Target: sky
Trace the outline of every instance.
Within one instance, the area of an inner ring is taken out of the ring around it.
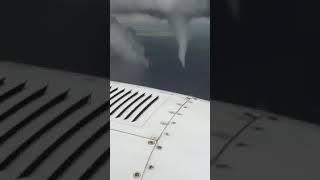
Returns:
[[[155,88],[172,91],[179,93],[191,95],[205,99],[209,99],[210,95],[210,20],[206,18],[201,18],[193,20],[189,25],[191,37],[186,56],[186,66],[184,69],[179,62],[178,55],[178,47],[174,34],[167,21],[154,18],[147,16],[136,15],[128,17],[129,16],[116,16],[119,22],[124,25],[135,31],[139,42],[145,47],[145,56],[150,60],[150,67],[146,68],[139,64],[134,64],[119,59],[111,58],[111,79],[120,81],[130,83],[148,86]]]

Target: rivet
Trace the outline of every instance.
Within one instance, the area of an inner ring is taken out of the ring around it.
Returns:
[[[162,148],[162,146],[157,146],[156,148],[159,150],[163,149]]]
[[[171,135],[167,132],[165,133],[163,134],[167,136]]]
[[[137,172],[135,172],[133,176],[135,177],[133,178],[140,178],[141,177],[141,173]]]
[[[154,145],[154,141],[148,141],[149,146],[150,145]]]
[[[168,125],[168,123],[163,121],[162,120],[160,124],[163,125]]]
[[[151,170],[155,168],[154,167],[153,165],[149,165],[149,167],[147,167]]]

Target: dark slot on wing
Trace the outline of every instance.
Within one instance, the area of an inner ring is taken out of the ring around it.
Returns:
[[[118,114],[116,118],[117,118],[121,117],[123,113],[125,113],[127,109],[128,109],[139,100],[146,95],[145,94],[145,93],[141,95],[133,101],[127,106],[125,107],[127,108],[125,108]]]
[[[20,130],[44,113],[54,106],[58,104],[63,101],[67,97],[69,90],[68,90],[55,97],[48,102],[42,106],[37,110],[32,113],[27,117],[4,134],[0,138],[0,145],[1,145],[7,140]]]
[[[4,84],[5,80],[5,78],[0,78],[0,86],[2,86]]]
[[[84,153],[87,150],[99,139],[110,130],[110,125],[108,121],[104,126],[103,126],[97,131],[88,139],[74,152],[52,173],[48,179],[49,180],[55,180],[62,176],[65,171]]]
[[[109,148],[100,156],[99,156],[97,160],[83,173],[79,179],[80,180],[87,180],[91,178],[99,169],[100,168],[110,159],[110,148]]]
[[[110,105],[110,101],[108,99],[108,101],[104,103],[92,112],[90,113],[81,120],[70,129],[61,136],[43,152],[21,173],[19,177],[21,178],[30,176],[50,155],[66,141],[70,138],[81,129],[100,115],[104,112],[108,110],[109,110]]]
[[[14,95],[20,92],[25,88],[26,84],[26,82],[25,82],[23,83],[22,83],[12,88],[5,92],[1,95],[0,96],[0,103],[4,101]]]
[[[111,94],[118,90],[118,88],[116,88],[112,90],[111,89],[110,94]]]
[[[110,108],[115,104],[124,98],[129,94],[132,92],[130,91],[129,91],[123,95],[116,100],[112,103],[111,102]]]
[[[0,165],[0,170],[4,169],[9,165],[22,153],[35,142],[39,139],[46,133],[55,126],[62,121],[72,114],[79,110],[85,105],[90,101],[88,100],[92,97],[90,95],[83,98],[79,101],[75,103],[68,108],[51,121],[35,133],[22,144],[5,159]]]
[[[135,93],[129,97],[114,109],[110,114],[111,115],[112,115],[121,107],[127,102],[130,100],[138,94],[138,92]]]
[[[6,111],[4,113],[0,114],[0,122],[2,122],[2,121],[15,113],[35,100],[39,98],[44,95],[46,91],[48,86],[46,86],[42,88],[33,93],[24,99],[19,102],[15,105]]]
[[[122,89],[122,90],[118,92],[112,96],[111,96],[110,100],[114,99],[116,97],[125,91],[125,89]]]
[[[149,108],[159,99],[159,96],[158,96],[152,100],[149,104],[142,109],[139,113],[132,121],[133,122],[137,121],[138,118]]]
[[[135,107],[125,118],[126,119],[130,118],[131,115],[140,107],[148,100],[153,96],[151,95],[150,95],[146,98]]]

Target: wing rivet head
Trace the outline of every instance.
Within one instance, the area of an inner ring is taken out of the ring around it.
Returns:
[[[133,178],[140,178],[141,177],[141,173],[139,172],[135,172],[133,176],[135,177]]]

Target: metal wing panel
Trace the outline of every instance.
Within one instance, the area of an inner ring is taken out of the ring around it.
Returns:
[[[114,130],[131,134],[138,136],[155,140],[159,138],[164,128],[164,124],[166,124],[188,99],[187,97],[177,96],[172,95],[163,91],[137,86],[131,86],[126,84],[118,83],[111,82],[112,89],[118,89],[114,93],[110,95],[112,97],[117,91],[126,89],[116,97],[122,97],[121,95],[125,94],[129,91],[136,92],[140,92],[140,94],[147,94],[136,102],[135,99],[139,98],[139,95],[126,102],[127,98],[131,98],[129,94],[126,98],[121,99],[118,103],[111,107],[111,112],[118,106],[125,102],[118,111],[110,117],[111,123],[111,130]],[[151,98],[144,105],[138,108],[132,116],[137,116],[138,112],[143,112],[137,121],[132,122],[132,118],[125,119],[126,115],[132,111],[145,99],[151,95],[155,98],[158,97],[157,101],[148,107],[148,103],[152,102]],[[121,110],[125,110],[125,113],[119,118],[116,116]],[[129,105],[131,108],[126,109]],[[149,108],[142,108],[147,107]]]
[[[109,164],[109,124],[108,120],[109,110],[108,91],[105,91],[107,80],[101,78],[53,70],[20,64],[8,63],[2,62],[0,66],[0,158],[0,179],[64,179],[76,178],[81,179],[104,179],[109,176],[104,173],[108,172],[100,170]]]
[[[127,179],[134,179],[141,180],[143,172],[149,157],[155,145],[147,142],[151,141],[148,139],[120,132],[114,131],[110,131],[111,139],[110,143],[111,147],[111,158],[110,160],[112,164],[110,167],[110,179],[114,180]]]
[[[156,147],[151,156],[144,174],[143,180],[181,179],[194,180],[200,179],[203,180],[210,180],[210,104],[209,102],[196,99],[190,99],[174,117],[168,125],[157,143]]]

